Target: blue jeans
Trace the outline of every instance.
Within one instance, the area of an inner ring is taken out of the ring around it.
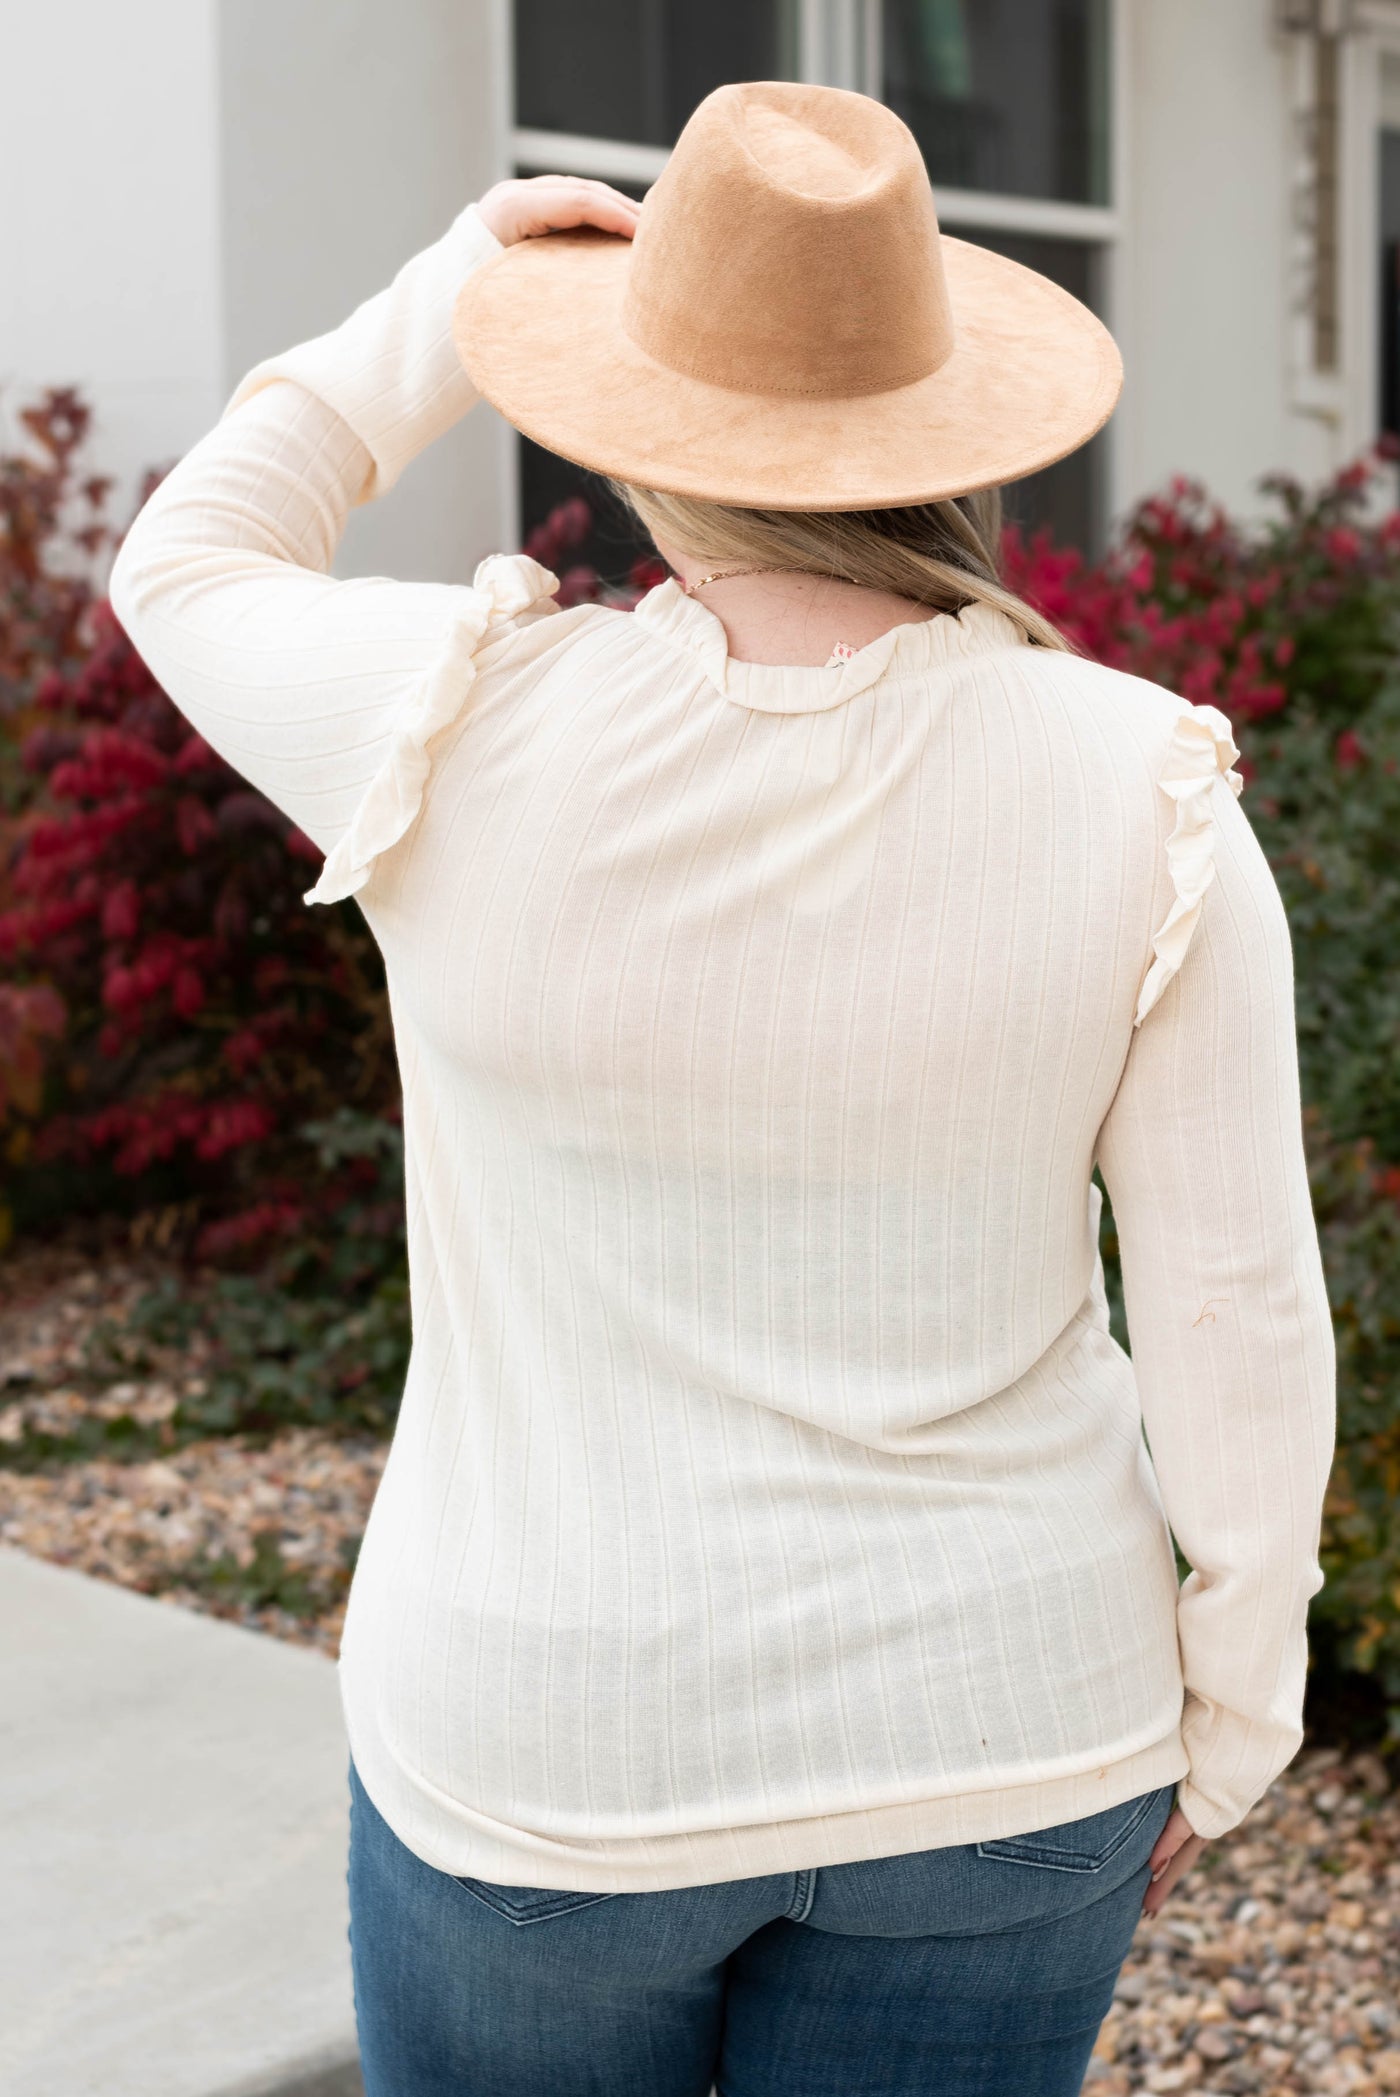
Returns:
[[[1150,1853],[1174,1803],[1174,1784],[1074,1823],[1010,1839],[666,1891],[604,1894],[505,1886],[437,1871],[407,1850],[373,1807],[353,1766],[349,1878],[355,2003],[366,2097],[710,2097],[843,2097],[1074,2097],[1139,1917]]]

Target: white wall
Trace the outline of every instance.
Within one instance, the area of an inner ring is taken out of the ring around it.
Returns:
[[[336,324],[505,169],[499,9],[488,0],[108,0],[0,0],[0,39],[8,88],[0,152],[0,418],[46,384],[77,384],[96,409],[92,464],[121,476],[113,514],[127,515],[144,470],[169,463],[214,423],[239,376],[261,356]],[[468,579],[476,559],[508,542],[511,526],[505,426],[485,407],[414,466],[385,501],[355,514],[337,568],[341,573],[396,572],[428,579]]]
[[[222,285],[225,316],[223,383],[228,392],[248,367],[281,347],[331,327],[389,281],[407,257],[437,237],[464,205],[505,172],[504,106],[493,8],[479,0],[219,0],[219,47]],[[416,463],[384,500],[354,514],[336,568],[343,573],[395,572],[427,580],[467,580],[477,559],[503,545],[509,523],[502,505],[506,435],[495,413],[483,406]]]
[[[44,385],[75,384],[95,408],[94,462],[122,477],[115,504],[119,515],[146,468],[177,456],[219,412],[220,270],[214,235],[217,187],[213,0],[0,0],[0,48],[4,51],[6,84],[0,142],[0,426],[9,435],[14,411]]]
[[[1120,261],[1120,320],[1127,375],[1118,428],[1120,491],[1129,498],[1159,486],[1177,471],[1198,475],[1227,503],[1244,512],[1261,508],[1255,484],[1262,473],[1282,467],[1312,478],[1338,462],[1336,430],[1294,406],[1291,376],[1298,140],[1291,108],[1292,51],[1272,32],[1269,0],[1133,0],[1129,8],[1125,234]]]

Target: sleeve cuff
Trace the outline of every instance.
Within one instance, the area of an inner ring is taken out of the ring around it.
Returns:
[[[1214,1840],[1230,1832],[1245,1818],[1248,1810],[1236,1811],[1214,1805],[1186,1778],[1179,1783],[1176,1803],[1185,1816],[1194,1834],[1209,1840]]]

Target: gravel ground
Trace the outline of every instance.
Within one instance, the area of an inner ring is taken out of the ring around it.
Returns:
[[[159,1268],[156,1260],[106,1259],[97,1267],[74,1253],[12,1254],[0,1270],[0,1542],[335,1655],[356,1547],[384,1460],[383,1443],[300,1428],[260,1442],[231,1435],[175,1447],[169,1420],[199,1362],[156,1360],[140,1378],[97,1388],[87,1338],[98,1318],[117,1319]],[[1142,1923],[1085,2084],[1092,2097],[1180,2091],[1195,2097],[1291,2097],[1291,2093],[1400,2093],[1400,1797],[1378,1756],[1326,1748],[1305,1752],[1233,1835],[1215,1844],[1156,1921]],[[80,1436],[116,1419],[135,1421],[147,1446],[167,1435],[172,1447],[125,1461],[103,1454],[17,1471],[4,1462],[34,1432]]]
[[[97,1268],[70,1254],[13,1255],[0,1270],[0,1541],[183,1606],[192,1607],[336,1654],[354,1558],[388,1447],[370,1435],[341,1436],[301,1427],[268,1437],[216,1436],[178,1446],[170,1422],[182,1395],[199,1384],[199,1361],[155,1356],[148,1374],[95,1388],[88,1341],[100,1319],[119,1327],[129,1306],[160,1270],[158,1261],[112,1259]],[[156,1447],[131,1459],[102,1453],[25,1469],[6,1468],[6,1448],[17,1452],[28,1437],[72,1438],[115,1423],[132,1423],[136,1444]]]
[[[1123,2097],[1139,2091],[1209,2093],[1400,2092],[1400,1803],[1378,1758],[1327,1749],[1301,1756],[1237,1831],[1213,1845],[1154,1922],[1143,1922],[1097,2046],[1086,2088],[1096,2097]]]

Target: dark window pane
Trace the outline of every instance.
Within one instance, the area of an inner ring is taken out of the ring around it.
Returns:
[[[1030,533],[1048,524],[1057,540],[1091,553],[1100,549],[1104,527],[1102,491],[1107,433],[1099,433],[1090,443],[1056,464],[1007,488],[1006,515]],[[941,230],[1000,253],[1052,279],[1092,309],[1098,308],[1099,250],[1090,243],[959,228],[950,222]]]
[[[569,549],[560,569],[576,564],[594,568],[606,584],[624,587],[633,563],[642,556],[656,552],[643,528],[615,497],[602,478],[521,436],[518,440],[520,469],[520,508],[522,537],[544,522],[558,506],[582,495],[592,514],[592,528],[584,539]]]
[[[610,187],[639,201],[644,199],[651,185],[646,182],[639,182],[613,176],[609,181]],[[523,178],[532,178],[561,172],[561,168],[518,162],[513,169],[514,174]]]
[[[1380,329],[1380,381],[1379,426],[1382,431],[1400,436],[1400,130],[1386,128],[1380,133],[1380,236],[1381,240]]]
[[[793,0],[605,0],[515,0],[516,122],[522,126],[669,147],[698,102],[716,87],[730,81],[793,77]]]
[[[1107,201],[1107,0],[884,0],[884,97],[918,137],[934,185],[1095,204]]]

